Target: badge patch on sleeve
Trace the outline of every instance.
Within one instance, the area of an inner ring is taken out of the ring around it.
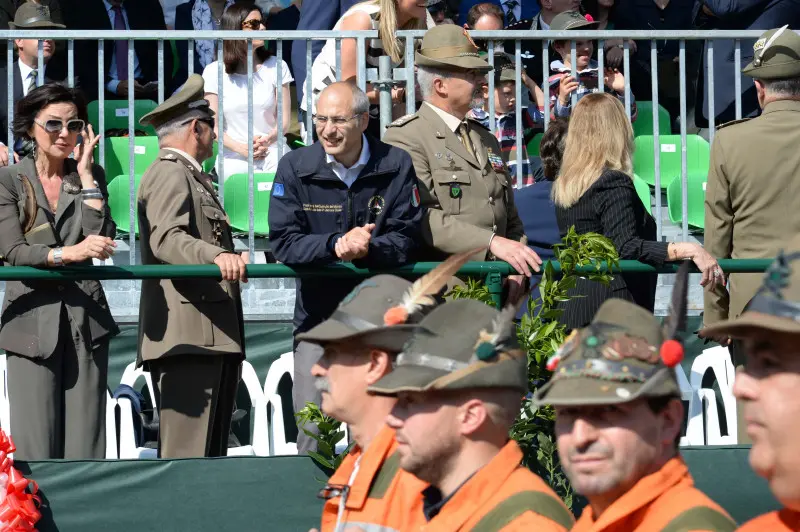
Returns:
[[[412,187],[412,194],[411,203],[413,207],[419,207],[421,203],[421,200],[419,191],[418,187],[415,183]]]
[[[281,183],[275,183],[272,188],[272,196],[275,197],[283,197],[284,195],[284,185]]]

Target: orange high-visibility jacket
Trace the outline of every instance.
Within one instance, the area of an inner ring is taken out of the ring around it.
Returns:
[[[409,531],[444,532],[468,531],[473,532],[531,532],[563,532],[569,530],[575,519],[553,490],[539,477],[520,465],[523,455],[515,441],[509,441],[491,461],[477,472],[453,494],[435,517],[421,527],[405,529]]]
[[[595,520],[591,506],[586,507],[572,530],[576,532],[668,532],[672,530],[681,530],[723,532],[734,532],[736,524],[722,508],[707,496],[696,488],[686,465],[679,456],[670,460],[658,471],[639,480],[632,489],[619,498]]]
[[[402,530],[415,530],[417,525],[424,523],[421,493],[427,484],[399,468],[399,457],[396,453],[395,431],[385,425],[364,451],[356,445],[345,458],[329,480],[325,491],[336,495],[326,501],[323,509],[320,532],[333,532],[337,530],[337,519],[343,531],[350,527],[359,527],[370,532],[394,532]],[[339,516],[342,488],[347,485],[358,461],[358,470],[352,484],[347,490],[344,507]]]
[[[800,530],[800,512],[796,512],[788,509],[782,509],[782,510],[762,515],[755,518],[747,522],[738,529],[738,532],[761,532],[765,531],[774,532],[795,532]]]

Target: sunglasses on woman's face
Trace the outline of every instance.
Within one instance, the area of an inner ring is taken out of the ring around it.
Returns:
[[[245,20],[242,24],[242,29],[247,30],[258,30],[263,24],[263,20],[259,19],[251,19],[249,20]]]
[[[85,126],[85,122],[80,119],[74,119],[70,120],[65,123],[57,119],[50,119],[43,122],[33,121],[38,125],[44,129],[47,133],[60,133],[65,127],[69,133],[78,133],[82,132]]]

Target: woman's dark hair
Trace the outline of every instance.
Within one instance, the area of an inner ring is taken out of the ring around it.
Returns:
[[[34,127],[34,121],[41,110],[49,105],[59,103],[73,103],[77,109],[77,118],[83,120],[88,123],[88,118],[86,102],[80,90],[68,87],[61,83],[48,83],[30,91],[27,96],[16,102],[12,127],[14,136],[28,140],[32,140],[28,132]]]
[[[242,24],[247,18],[249,14],[255,11],[259,12],[265,25],[267,20],[260,8],[251,2],[247,1],[238,1],[224,11],[221,21],[221,30],[237,31],[242,30]],[[242,65],[247,65],[247,40],[224,40],[223,45],[223,59],[226,73],[231,74],[237,73]],[[256,64],[264,63],[272,54],[268,49],[266,45],[254,49]]]
[[[568,124],[567,120],[556,119],[550,121],[548,129],[542,136],[540,147],[540,156],[545,177],[548,181],[554,181],[558,175],[561,165],[564,150]]]

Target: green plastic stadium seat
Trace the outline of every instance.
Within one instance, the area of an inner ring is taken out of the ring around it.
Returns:
[[[540,148],[541,140],[543,136],[543,133],[537,133],[531,140],[527,145],[527,151],[529,157],[538,157],[540,154]]]
[[[648,184],[644,181],[637,175],[633,175],[633,183],[638,196],[639,196],[648,213],[652,214],[652,208],[650,192],[650,188]]]
[[[689,226],[698,229],[704,229],[704,219],[705,187],[707,180],[707,173],[697,173],[689,172],[687,175],[687,197],[688,201],[687,208],[687,222]],[[682,200],[681,179],[675,179],[669,185],[667,189],[667,201],[670,220],[674,223],[680,223],[682,220]]]
[[[130,233],[130,219],[129,215],[130,209],[129,197],[130,193],[129,189],[130,181],[128,174],[119,175],[112,179],[108,186],[108,202],[111,214],[117,226],[118,232]],[[134,184],[137,193],[141,179],[141,174],[136,174]],[[138,216],[135,216],[135,231],[138,236]],[[135,207],[136,196],[134,195],[132,199]]]
[[[104,100],[105,119],[104,126],[105,130],[116,129],[127,129],[129,112],[128,107],[128,99],[124,100]],[[155,131],[150,125],[144,126],[140,125],[138,121],[143,116],[157,107],[157,103],[151,100],[135,100],[133,108],[134,112],[134,128],[146,131],[148,135],[155,135]],[[97,134],[99,131],[99,101],[95,100],[88,104],[88,118],[94,129]]]
[[[232,228],[241,232],[249,231],[248,175],[244,173],[230,175],[224,182],[224,199],[225,209],[229,216]],[[254,231],[256,235],[267,236],[269,232],[268,215],[272,186],[275,177],[275,173],[254,173]]]
[[[659,135],[660,149],[661,188],[666,189],[675,178],[680,178],[681,172],[681,139],[679,135]],[[654,142],[652,135],[642,135],[635,138],[635,148],[633,165],[635,174],[642,178],[648,184],[655,187],[655,165]],[[708,173],[709,166],[710,150],[708,142],[698,135],[687,135],[686,141],[687,157],[687,173],[696,175]]]
[[[635,137],[642,135],[654,135],[653,123],[653,101],[636,101],[637,111],[637,117],[635,121],[632,125]],[[671,133],[671,119],[668,111],[660,105],[658,107],[658,115],[659,135],[667,135]]]
[[[129,170],[129,137],[113,137],[105,140],[106,145],[105,164],[105,169],[107,180],[119,175],[128,174]],[[134,174],[143,174],[156,159],[159,152],[158,140],[156,136],[134,137]],[[213,156],[203,163],[203,171],[210,172],[216,162],[217,146],[216,140],[214,144]],[[97,147],[94,154],[95,160],[99,164],[100,159],[99,152],[99,147]]]

